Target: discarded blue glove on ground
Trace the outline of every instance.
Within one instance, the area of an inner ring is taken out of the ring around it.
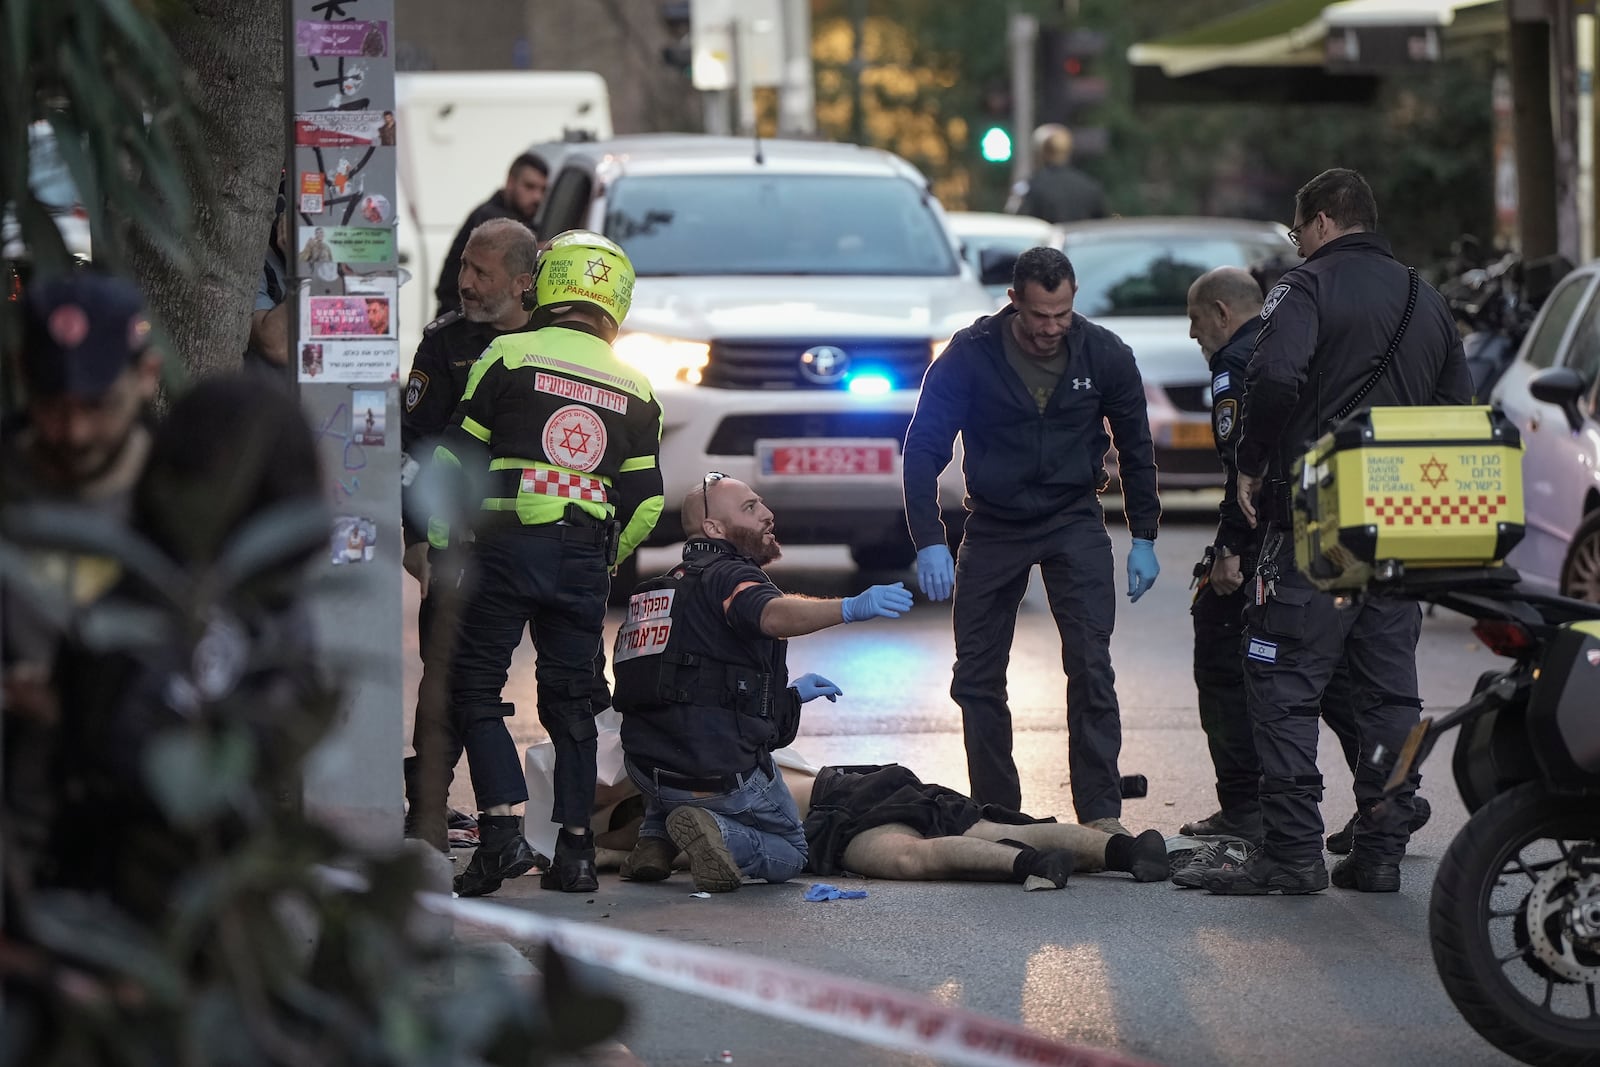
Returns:
[[[814,883],[805,891],[804,900],[811,902],[845,899],[865,899],[869,894],[864,890],[841,890],[835,885],[824,883]]]

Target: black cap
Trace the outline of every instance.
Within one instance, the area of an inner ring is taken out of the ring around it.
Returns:
[[[22,366],[30,393],[41,396],[69,394],[96,398],[105,392],[150,344],[151,328],[138,287],[122,279],[100,274],[79,273],[39,282],[27,288]]]

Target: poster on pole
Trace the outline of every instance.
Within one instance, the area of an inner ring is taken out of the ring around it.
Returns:
[[[399,839],[403,729],[400,480],[398,292],[403,275],[397,262],[396,175],[397,128],[394,74],[394,0],[290,0],[284,19],[283,49],[288,85],[283,118],[287,135],[284,202],[290,229],[282,250],[290,278],[293,379],[316,438],[331,522],[320,581],[337,594],[316,599],[314,620],[323,667],[348,694],[338,728],[319,749],[306,772],[306,809],[360,836]],[[393,753],[393,759],[373,759],[373,753]]]

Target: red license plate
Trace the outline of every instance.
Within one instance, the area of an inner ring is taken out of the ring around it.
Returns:
[[[776,446],[764,451],[760,458],[763,475],[851,476],[856,475],[890,475],[895,473],[895,448],[891,445],[872,446],[840,445],[808,445],[804,446]]]

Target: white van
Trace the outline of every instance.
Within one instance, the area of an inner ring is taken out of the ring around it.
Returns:
[[[404,72],[396,74],[397,122],[400,132],[397,166],[398,247],[400,262],[412,277],[399,293],[402,375],[420,342],[422,329],[435,315],[434,287],[454,236],[472,209],[502,187],[511,160],[534,144],[565,139],[608,139],[612,134],[609,98],[604,78],[593,72],[492,71],[484,72]]]

